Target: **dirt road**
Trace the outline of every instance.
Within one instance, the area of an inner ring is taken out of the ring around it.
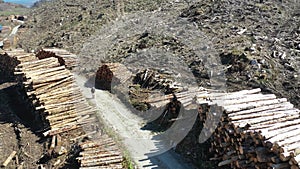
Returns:
[[[195,168],[190,164],[183,161],[181,157],[172,150],[167,151],[165,152],[159,150],[163,145],[153,138],[154,134],[147,130],[142,130],[141,128],[145,123],[142,119],[135,115],[129,110],[125,106],[117,97],[113,95],[106,91],[96,90],[95,94],[95,98],[93,100],[90,88],[84,86],[84,84],[87,80],[83,77],[75,75],[76,80],[82,91],[85,97],[91,100],[91,103],[95,105],[99,110],[99,116],[106,126],[108,126],[117,134],[136,164],[138,168],[142,168],[177,169],[191,169]]]

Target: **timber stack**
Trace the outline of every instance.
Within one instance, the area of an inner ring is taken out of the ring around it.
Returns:
[[[19,61],[15,58],[10,57],[10,56],[6,54],[8,53],[4,53],[0,55],[1,59],[0,60],[0,78],[1,76],[0,82],[0,84],[3,79],[13,79],[14,75],[14,69],[19,63]]]
[[[196,102],[200,107],[204,105],[211,107],[214,111],[210,112],[205,112],[199,111],[199,116],[203,121],[202,138],[209,138],[212,133],[210,151],[216,155],[211,160],[220,160],[219,166],[223,166],[228,165],[232,168],[257,169],[284,169],[288,168],[295,169],[299,169],[300,157],[300,120],[299,115],[300,111],[284,98],[277,98],[272,94],[261,94],[260,89],[246,90],[230,93],[211,91],[206,89],[190,91],[175,94],[185,107],[187,107]],[[168,95],[163,97],[149,99],[148,103],[158,106],[165,104],[173,95]],[[223,116],[219,116],[216,112],[220,112]],[[216,126],[212,126],[215,122]]]
[[[51,145],[49,147],[48,154],[52,154],[54,153],[60,155],[67,153],[67,146],[74,142],[79,143],[85,140],[107,140],[107,135],[101,132],[98,120],[95,114],[97,110],[92,108],[82,94],[75,81],[73,74],[63,65],[61,63],[57,57],[42,57],[38,58],[34,53],[27,53],[22,50],[15,50],[11,51],[7,51],[7,54],[16,59],[21,63],[16,66],[14,75],[18,76],[19,84],[22,84],[28,99],[35,108],[35,114],[41,116],[42,122],[46,130],[42,133],[46,137],[52,137]],[[92,146],[93,151],[97,151],[99,147],[99,156],[107,157],[108,152],[100,152],[101,146],[97,146],[93,141],[88,141]],[[85,153],[84,158],[80,158],[81,166],[86,166],[86,159],[93,159],[93,154]],[[116,149],[116,145],[112,146],[113,139],[111,142],[107,143],[106,147],[111,147],[116,150],[110,154],[112,156],[119,152],[118,160],[122,156],[119,150]],[[101,158],[104,164],[99,163],[94,167],[101,167],[111,163],[111,159],[107,158]],[[85,146],[81,146],[83,152],[89,151],[91,147]],[[122,161],[115,160],[114,164],[122,167]],[[39,56],[45,56],[50,53],[43,54]]]
[[[67,67],[66,68],[71,70],[77,66],[78,66],[78,60],[77,55],[73,54],[68,51],[64,49],[52,48],[44,48],[42,51],[53,53],[59,58],[62,58],[63,59],[65,63],[63,64]]]
[[[81,167],[80,169],[121,169],[123,168],[122,164],[123,160],[122,154],[121,156],[120,151],[113,140],[112,139],[107,137],[108,138],[103,138],[102,140],[96,141],[90,142],[92,141],[87,141],[80,144],[81,149],[83,150],[79,155],[81,156],[77,158],[80,161]]]
[[[33,54],[21,54],[19,55],[15,55],[21,62],[16,68],[15,74],[22,75],[25,80],[23,83],[28,96],[35,103],[40,104],[35,109],[45,115],[45,122],[49,124],[50,130],[44,133],[45,136],[49,135],[51,136],[79,128],[81,125],[89,123],[94,120],[91,115],[95,112],[88,104],[82,95],[79,88],[75,82],[72,73],[61,64],[57,58],[53,57],[39,59]]]
[[[101,66],[98,69],[96,73],[95,82],[95,88],[105,90],[111,91],[111,87],[117,84],[123,84],[129,80],[132,76],[132,74],[123,64],[117,63],[106,63]]]

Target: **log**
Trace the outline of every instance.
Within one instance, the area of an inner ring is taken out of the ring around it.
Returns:
[[[245,95],[244,98],[230,99],[229,101],[226,97],[219,99],[221,100],[213,100],[213,102],[220,103],[219,105],[222,106],[227,106],[239,104],[253,102],[258,101],[269,100],[276,99],[276,96],[273,94],[266,95],[260,94],[253,94],[251,95]]]
[[[279,158],[280,156],[281,161],[285,162],[289,160],[290,160],[290,159],[293,155],[293,153],[287,152],[282,152],[284,153],[280,153]]]
[[[118,152],[114,152],[116,153],[109,153],[93,154],[94,155],[90,154],[91,155],[75,158],[78,160],[82,160],[80,161],[85,160],[98,159],[102,158],[111,157],[122,157],[120,153]]]
[[[228,93],[217,93],[209,92],[213,94],[210,95],[210,99],[215,100],[213,99],[223,98],[230,99],[235,98],[239,98],[244,95],[253,94],[261,92],[261,89],[259,88],[255,88],[257,89],[248,90],[244,90],[236,92]]]
[[[297,142],[293,143],[284,147],[282,147],[284,153],[285,152],[289,152],[293,150],[295,151],[296,150],[300,147],[300,142]]]
[[[276,129],[270,128],[271,129],[267,128],[260,131],[263,133],[265,133],[264,136],[265,134],[266,138],[270,138],[275,136],[276,135],[286,132],[291,131],[289,130],[298,129],[296,128],[300,126],[298,125],[293,125],[283,128]],[[294,115],[292,113],[291,116],[286,117],[284,118],[288,118],[292,117],[293,119]],[[289,112],[288,110],[287,112]]]
[[[107,144],[114,143],[114,140],[110,138],[102,140],[99,142],[100,141],[96,142],[88,142],[82,143],[80,144],[81,148],[85,149],[98,147],[105,146]]]
[[[33,68],[38,66],[42,67],[44,67],[40,65],[45,65],[53,63],[58,63],[57,59],[55,58],[46,58],[48,59],[39,60],[35,60],[33,61],[20,63],[18,66],[24,68]]]
[[[83,97],[81,100],[70,101],[62,103],[53,104],[42,106],[36,107],[36,110],[45,109],[45,108],[48,109],[55,108],[59,106],[62,106],[73,105],[77,103],[79,103],[83,101],[84,101]]]
[[[283,118],[272,119],[272,120],[262,122],[253,124],[251,124],[251,130],[254,130],[259,129],[256,131],[266,131],[263,129],[269,129],[267,128],[273,129],[274,126],[275,128],[275,124],[284,122],[289,121],[296,120],[300,117],[296,115],[291,115],[293,116],[287,116]],[[242,126],[246,124],[244,123],[242,124],[239,125]]]
[[[118,165],[114,164],[113,166],[101,166],[101,169],[123,169],[123,166],[122,165]],[[88,167],[80,167],[80,169],[99,169],[99,166],[93,166],[95,167],[90,166]]]
[[[219,167],[230,164],[234,161],[231,159],[228,160],[225,160],[219,163],[218,164]]]
[[[292,143],[300,141],[299,135],[294,135],[296,136],[290,137],[287,139],[277,142],[277,143],[279,146],[288,145]]]
[[[67,131],[74,130],[80,127],[81,126],[75,125],[71,126],[66,126],[62,128],[56,129],[52,129],[43,133],[44,136],[48,136],[49,134],[51,136],[62,133]]]
[[[95,79],[95,87],[96,89],[109,90],[110,92],[113,79],[114,77],[115,82],[123,84],[121,83],[123,83],[130,79],[132,76],[131,72],[123,65],[118,63],[107,63],[98,68]]]
[[[82,152],[80,152],[80,156],[88,156],[96,154],[100,154],[109,152],[110,153],[116,153],[121,154],[119,149],[117,148],[110,148],[109,150],[100,148],[95,147],[97,148],[91,149],[86,149]]]
[[[3,163],[2,165],[3,167],[7,167],[7,166],[16,155],[18,153],[15,151],[13,151],[7,158]]]
[[[81,161],[82,166],[93,166],[100,165],[98,166],[103,165],[107,165],[111,164],[120,163],[123,161],[123,157],[122,156],[119,156],[115,157],[109,157],[97,159],[93,159]]]
[[[50,89],[54,90],[52,89],[56,89],[60,87],[62,87],[59,85],[63,85],[63,86],[68,85],[73,83],[74,77],[71,76],[71,77],[66,78],[62,80],[48,85],[44,88],[43,89],[43,90],[39,92],[37,85],[32,89],[36,89],[37,90],[36,93],[39,94],[44,93],[42,92],[49,91]]]
[[[235,105],[228,106],[224,106],[224,109],[226,109],[226,112],[232,112],[239,111],[247,109],[250,109],[258,107],[263,106],[274,104],[282,103],[287,101],[287,99],[283,98],[284,99],[280,99],[266,100],[260,101],[248,103],[239,104]]]
[[[254,112],[250,114],[238,115],[230,117],[230,119],[234,121],[238,120],[241,121],[239,120],[253,119],[259,117],[269,116],[273,116],[282,112],[283,111],[290,110],[292,109],[282,108],[277,108],[277,109],[262,111],[264,112]]]
[[[56,139],[56,136],[54,135],[53,134],[50,146],[48,150],[48,154],[51,155],[53,152],[54,151],[56,142],[55,143]]]
[[[28,75],[36,77],[37,76],[44,76],[51,73],[56,72],[60,72],[65,71],[65,67],[63,66],[58,66],[60,67],[55,67],[47,69],[41,69],[38,71],[28,72],[28,70],[26,74],[28,74]]]
[[[296,109],[294,110],[290,110],[286,112],[291,114],[288,114],[290,115],[285,114],[285,111],[277,112],[278,113],[273,116],[261,117],[251,119],[243,120],[236,121],[235,123],[240,126],[246,126],[244,125],[249,124],[251,125],[259,123],[264,122],[272,121],[273,122],[278,119],[285,119],[283,118],[290,119],[295,119],[297,116],[299,112],[300,111]]]
[[[66,74],[60,75],[55,76],[50,78],[38,80],[33,81],[33,85],[43,83],[53,82],[61,80],[66,78],[71,77],[71,74],[67,73]]]
[[[282,119],[284,120],[280,121],[281,122],[275,125],[274,124],[258,125],[260,124],[256,125],[252,125],[251,128],[252,129],[258,129],[259,127],[262,128],[268,128],[268,130],[274,130],[290,126],[295,125],[300,123],[300,119],[295,119],[291,121],[290,120],[286,120]]]
[[[2,83],[4,84],[0,84],[0,90],[1,90],[14,86],[18,84],[16,83]]]
[[[280,108],[288,108],[290,109],[294,107],[291,103],[287,102],[283,102],[285,103],[274,104],[258,107],[250,109],[237,112],[232,112],[227,115],[230,117],[240,115],[249,114],[257,112],[264,112],[262,111],[272,110]]]
[[[275,132],[273,132],[269,130],[268,134],[264,136],[271,142],[278,142],[286,139],[293,136],[297,136],[298,135],[299,137],[300,131],[300,130],[298,130],[300,126],[300,125],[295,125],[288,127],[275,130],[273,131]],[[299,139],[296,141],[300,141],[300,137]]]

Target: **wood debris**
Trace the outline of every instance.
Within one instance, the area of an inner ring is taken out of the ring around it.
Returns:
[[[12,159],[16,156],[17,152],[15,151],[13,151],[9,156],[3,163],[2,166],[5,167],[9,164]]]

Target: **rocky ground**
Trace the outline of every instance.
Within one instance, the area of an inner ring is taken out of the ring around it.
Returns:
[[[285,1],[273,0],[240,1],[228,0],[213,1],[207,0],[196,2],[173,3],[169,1],[157,1],[129,0],[124,2],[124,8],[126,15],[130,15],[130,19],[135,17],[144,18],[143,13],[152,12],[156,17],[163,11],[165,19],[176,18],[183,19],[196,26],[198,31],[202,33],[204,39],[215,52],[226,75],[226,90],[231,91],[260,87],[265,93],[273,93],[280,97],[288,98],[296,107],[300,108],[299,80],[300,72],[300,4],[299,0],[289,0]],[[193,46],[189,46],[178,38],[170,35],[163,36],[139,29],[136,33],[124,38],[116,37],[116,43],[112,43],[106,51],[96,51],[105,45],[94,37],[98,35],[97,31],[106,25],[110,25],[118,16],[118,5],[108,0],[101,1],[93,0],[57,0],[52,2],[41,3],[30,11],[31,19],[25,24],[26,32],[21,35],[20,47],[30,50],[36,50],[42,47],[62,47],[82,56],[86,55],[84,60],[94,65],[86,65],[85,70],[89,73],[93,73],[94,69],[88,67],[97,67],[100,61],[106,62],[110,61],[116,62],[125,60],[144,50],[155,48],[168,51],[187,66],[195,77],[198,85],[206,87],[212,87],[203,57],[199,57],[193,50]],[[197,140],[202,124],[198,122],[184,141],[177,147],[177,151],[183,154],[201,168],[217,168],[214,163],[207,162],[210,157],[207,153],[209,142],[204,145],[198,144]],[[91,39],[95,39],[92,48],[88,48],[89,53],[82,53],[85,42]],[[96,58],[100,52],[105,52],[105,58]],[[106,31],[105,35],[109,35],[110,31]],[[151,20],[154,25],[156,20]],[[133,14],[139,11],[137,15]]]

